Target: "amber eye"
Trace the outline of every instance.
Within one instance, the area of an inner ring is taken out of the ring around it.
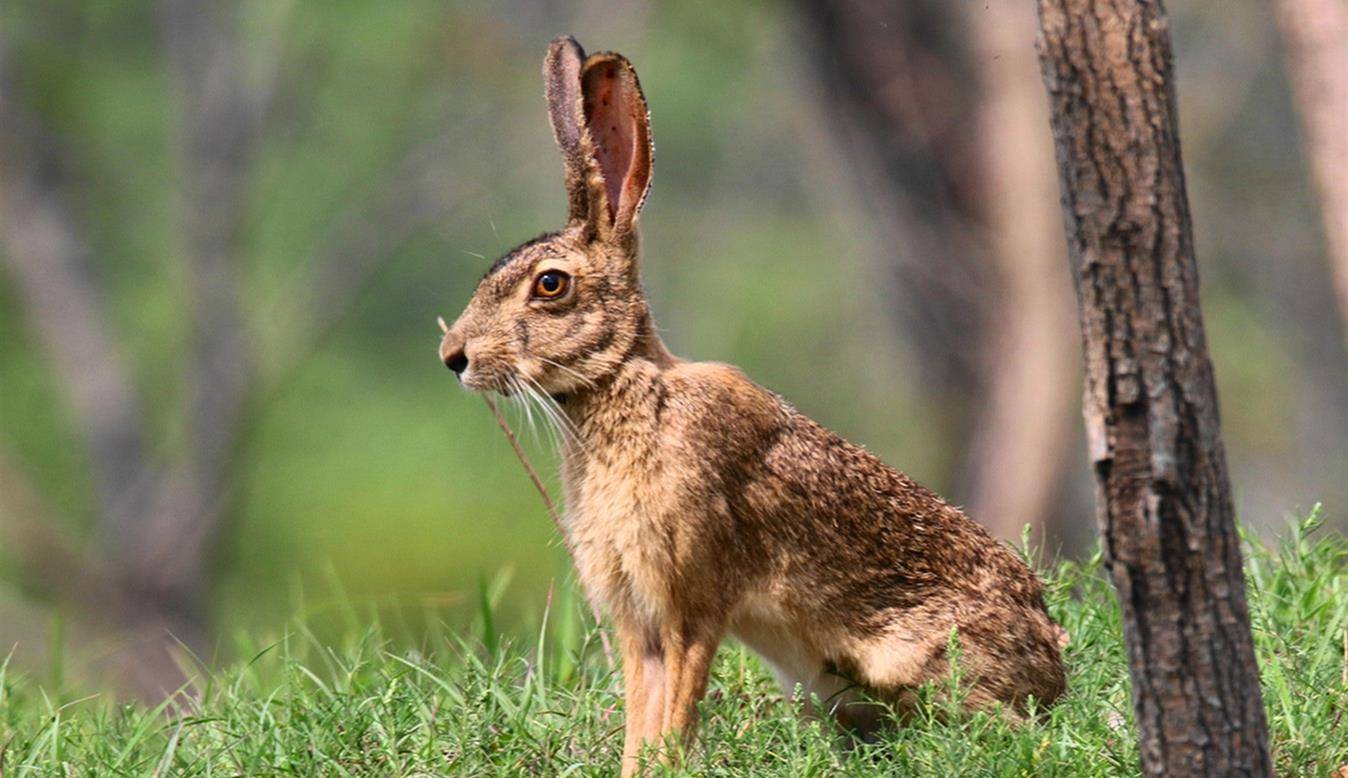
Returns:
[[[560,271],[548,271],[539,275],[535,281],[533,293],[535,297],[546,299],[555,299],[561,296],[567,291],[570,280],[568,275]]]

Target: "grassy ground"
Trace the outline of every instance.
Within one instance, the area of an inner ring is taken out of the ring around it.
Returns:
[[[301,622],[273,645],[253,647],[251,662],[198,675],[197,701],[188,707],[118,705],[102,697],[52,697],[35,680],[0,671],[0,775],[589,775],[614,773],[622,741],[619,682],[578,617],[579,603],[564,594],[551,604],[545,627],[527,644],[496,641],[486,589],[478,627],[470,636],[432,633],[419,652],[394,647],[380,626],[356,630],[338,646],[323,645]],[[1014,729],[993,715],[947,716],[935,701],[914,721],[876,745],[842,750],[828,728],[797,716],[797,704],[781,696],[755,658],[737,646],[722,648],[703,713],[702,743],[687,763],[693,772],[715,775],[1039,775],[1096,776],[1136,774],[1136,756],[1118,613],[1097,561],[1061,564],[1050,576],[1050,608],[1071,632],[1069,692],[1043,722]],[[1348,760],[1348,544],[1341,536],[1316,536],[1314,519],[1305,521],[1275,548],[1254,544],[1247,551],[1251,605],[1277,766],[1282,775],[1328,775]]]

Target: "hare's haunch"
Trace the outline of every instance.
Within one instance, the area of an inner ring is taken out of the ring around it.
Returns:
[[[657,334],[639,279],[636,221],[651,183],[653,152],[647,106],[634,68],[618,53],[589,55],[570,37],[553,41],[543,64],[547,104],[564,165],[570,217],[563,228],[523,244],[494,263],[441,343],[440,357],[468,390],[528,396],[560,430],[566,510],[563,524],[584,586],[613,618],[622,652],[626,698],[625,775],[635,770],[641,745],[691,733],[714,651],[728,632],[764,656],[789,694],[798,687],[846,726],[865,735],[881,722],[870,699],[904,704],[915,687],[948,674],[947,648],[953,631],[958,637],[970,706],[1002,704],[1014,715],[1023,715],[1029,697],[1047,705],[1065,689],[1058,628],[1045,611],[1040,582],[1019,557],[955,508],[863,449],[828,431],[729,365],[684,361],[671,355]]]

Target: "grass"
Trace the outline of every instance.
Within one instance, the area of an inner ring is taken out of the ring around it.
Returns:
[[[0,774],[9,775],[607,775],[615,772],[622,739],[619,679],[607,668],[573,594],[559,594],[532,640],[500,640],[492,628],[493,587],[484,584],[478,625],[464,634],[432,630],[418,651],[397,647],[380,625],[353,630],[337,645],[326,645],[300,620],[275,644],[251,647],[249,662],[197,674],[193,704],[151,708],[94,697],[59,696],[7,667],[0,669]],[[1118,611],[1097,559],[1063,563],[1049,574],[1050,608],[1071,632],[1069,692],[1042,722],[1014,729],[996,715],[946,716],[944,695],[928,694],[918,719],[875,744],[844,751],[829,728],[797,716],[798,703],[783,698],[753,655],[731,643],[720,652],[702,716],[701,742],[686,764],[693,773],[713,775],[1025,775],[1104,776],[1137,774],[1137,760]],[[1277,767],[1284,775],[1329,775],[1348,760],[1348,540],[1317,531],[1319,520],[1312,516],[1273,546],[1247,541],[1250,602]],[[370,621],[352,610],[350,624]]]

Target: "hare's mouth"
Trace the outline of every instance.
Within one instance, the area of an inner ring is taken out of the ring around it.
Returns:
[[[460,381],[464,389],[476,393],[492,393],[504,398],[515,398],[529,394],[528,380],[516,373],[492,374],[473,374],[467,371]]]
[[[514,396],[520,392],[525,381],[519,372],[508,361],[486,355],[470,359],[466,369],[457,375],[462,388],[473,393],[493,393],[506,397]]]

